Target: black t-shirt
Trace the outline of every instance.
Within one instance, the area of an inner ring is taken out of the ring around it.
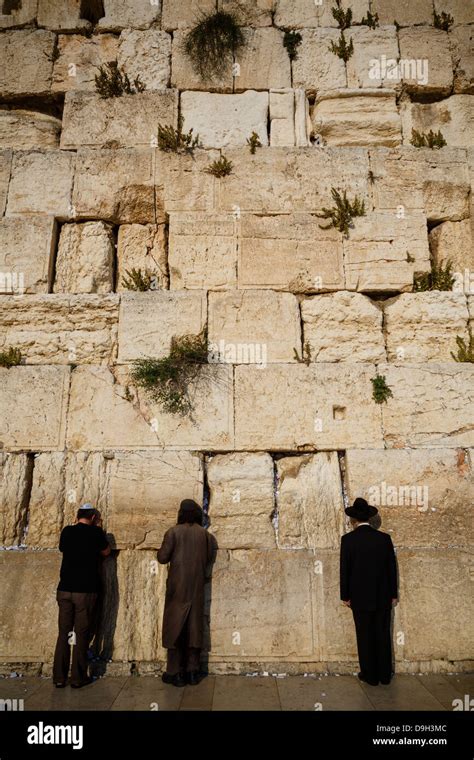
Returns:
[[[108,542],[104,532],[100,527],[78,522],[74,525],[66,526],[61,532],[59,548],[63,555],[58,590],[62,591],[96,593],[100,590],[99,562],[100,552],[108,547]]]

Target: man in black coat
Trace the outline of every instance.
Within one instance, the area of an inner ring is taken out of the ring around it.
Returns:
[[[374,528],[369,523],[369,519],[375,516],[379,510],[369,505],[365,499],[357,498],[352,506],[344,510],[351,519],[352,531],[341,538],[340,564],[340,596],[344,604],[352,609],[355,624],[360,668],[359,679],[373,685],[390,683],[392,672],[392,660],[390,626],[392,606],[397,603],[397,571],[395,553],[390,535]]]

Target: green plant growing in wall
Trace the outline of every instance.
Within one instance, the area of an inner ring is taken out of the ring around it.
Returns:
[[[323,207],[321,214],[317,214],[318,217],[325,218],[330,220],[327,225],[319,225],[321,229],[327,229],[334,227],[347,236],[349,232],[349,228],[353,226],[353,217],[365,216],[365,203],[356,196],[353,202],[348,201],[346,189],[342,194],[334,187],[331,190],[332,197],[336,204],[331,208],[327,208]]]
[[[452,261],[445,263],[440,261],[439,267],[433,260],[431,263],[431,271],[418,274],[414,276],[413,292],[420,292],[437,290],[438,291],[451,291],[455,281],[452,271]]]
[[[111,61],[99,67],[99,73],[95,75],[95,87],[97,92],[101,98],[105,98],[120,97],[127,94],[136,94],[142,92],[146,89],[138,76],[131,82],[127,74],[119,69],[117,61]]]
[[[206,331],[202,330],[198,335],[186,335],[172,338],[169,356],[159,359],[149,357],[137,359],[133,363],[131,378],[135,385],[144,389],[151,400],[159,404],[166,412],[184,416],[190,414],[193,409],[192,399],[190,394],[199,379],[203,366],[208,364],[208,348]]]
[[[331,8],[331,10],[333,17],[337,22],[340,29],[344,30],[350,27],[352,22],[352,10],[353,9],[349,8],[345,11],[342,7],[341,0],[336,0],[336,6]]]
[[[389,397],[394,397],[391,388],[387,385],[385,376],[378,374],[373,378],[371,378],[372,385],[373,387],[372,396],[374,400],[377,404],[387,403]]]
[[[204,169],[205,172],[214,176],[217,178],[221,178],[228,175],[232,172],[233,165],[231,161],[226,158],[225,156],[221,156],[220,158],[212,162],[212,164]]]
[[[22,355],[20,349],[12,347],[9,347],[1,352],[0,353],[0,367],[9,368],[21,364],[22,359]]]
[[[173,152],[177,153],[188,152],[192,152],[195,148],[199,147],[199,135],[193,135],[193,127],[187,132],[183,132],[183,117],[181,113],[178,118],[178,125],[177,129],[170,125],[158,125],[158,129],[157,144],[159,149],[165,152]]]
[[[352,37],[348,44],[344,35],[343,31],[341,31],[339,39],[337,43],[331,40],[329,50],[346,62],[347,62],[353,53],[353,42]]]
[[[290,61],[296,60],[298,55],[298,48],[302,41],[302,35],[295,30],[285,30],[283,40],[283,44],[287,51]]]
[[[149,270],[142,271],[141,269],[132,268],[131,270],[125,270],[125,275],[122,279],[122,285],[125,289],[133,291],[140,291],[142,292],[154,289],[154,286],[156,278]]]
[[[457,362],[461,362],[474,363],[474,337],[472,333],[472,328],[468,327],[469,341],[467,345],[466,341],[460,336],[456,336],[456,342],[458,349],[456,356],[452,351],[451,354],[452,358]]]
[[[450,14],[443,11],[439,14],[434,9],[433,14],[433,24],[435,28],[448,32],[450,31],[451,27],[454,23],[454,18]]]
[[[436,133],[431,130],[427,133],[420,132],[415,129],[412,129],[412,135],[410,142],[414,147],[418,148],[427,147],[431,149],[439,149],[447,145],[446,141],[440,130]]]
[[[250,137],[246,141],[250,148],[250,152],[253,156],[256,152],[256,149],[262,147],[262,143],[261,142],[258,134],[254,131],[253,131]]]
[[[367,17],[361,18],[361,24],[367,26],[372,29],[378,28],[379,24],[379,17],[377,13],[373,14],[368,10]]]
[[[304,363],[307,367],[311,362],[312,354],[310,342],[306,341],[303,346],[301,356],[299,354],[295,346],[293,349],[294,355],[296,359],[299,363]]]
[[[184,51],[191,61],[202,79],[218,77],[224,73],[226,68],[233,58],[245,45],[245,36],[239,24],[236,14],[222,11],[211,13],[203,14],[196,25],[186,34],[183,44]]]

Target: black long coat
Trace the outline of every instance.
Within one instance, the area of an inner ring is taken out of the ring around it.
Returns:
[[[395,554],[391,536],[368,525],[362,525],[341,537],[340,568],[340,591],[341,599],[345,601],[351,600],[351,609],[371,611],[392,608],[392,599],[397,598],[397,571]]]
[[[196,523],[184,523],[173,526],[166,532],[157,555],[158,561],[162,564],[169,563],[162,631],[162,645],[166,648],[174,648],[178,637],[189,614],[189,635],[187,646],[201,649],[203,636],[204,588],[205,581],[216,555],[217,543],[213,535]]]

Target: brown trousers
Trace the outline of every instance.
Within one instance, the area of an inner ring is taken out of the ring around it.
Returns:
[[[199,671],[200,663],[200,657],[201,649],[188,646],[188,617],[177,639],[175,648],[167,650],[167,673],[170,675],[175,675],[180,672],[195,672]]]
[[[55,683],[67,681],[70,661],[70,637],[73,630],[75,634],[75,642],[73,648],[71,675],[71,683],[80,684],[88,679],[88,669],[87,652],[98,594],[93,593],[58,591],[56,597],[59,607],[58,625],[59,629],[54,658],[53,671],[53,679]]]

